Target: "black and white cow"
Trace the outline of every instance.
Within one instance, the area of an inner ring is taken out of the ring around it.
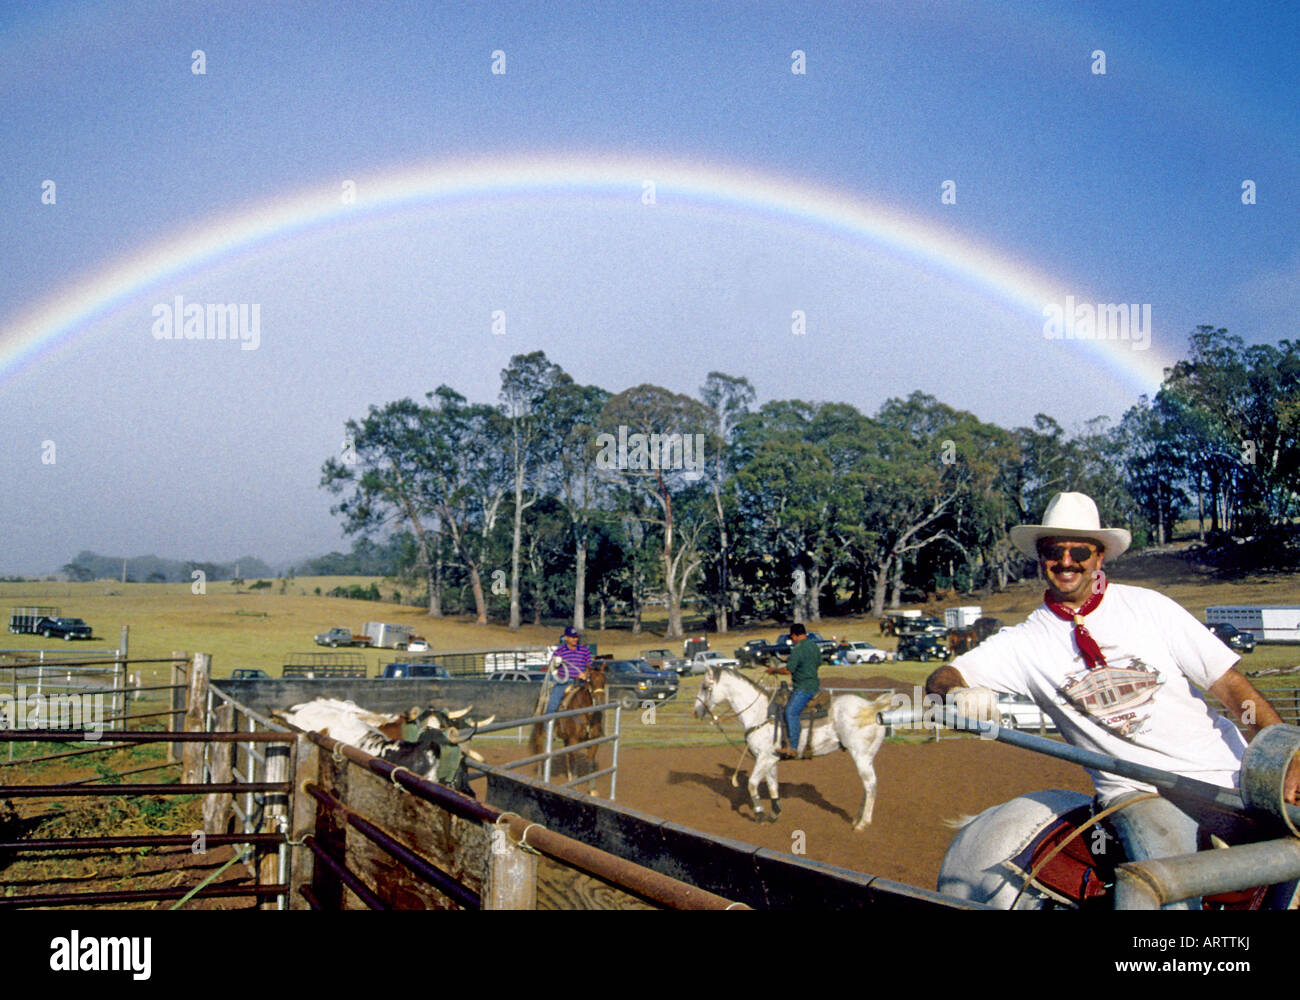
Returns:
[[[427,780],[441,783],[472,797],[464,765],[464,756],[481,761],[483,757],[465,745],[480,725],[490,724],[494,716],[476,722],[466,718],[472,706],[453,712],[432,708],[420,710],[417,706],[402,714],[386,714],[367,711],[350,701],[320,698],[273,714],[300,729],[320,732],[408,770]]]

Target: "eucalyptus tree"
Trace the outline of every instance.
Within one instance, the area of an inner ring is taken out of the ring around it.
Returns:
[[[548,471],[550,486],[568,516],[572,531],[574,576],[572,616],[574,627],[584,629],[587,594],[588,553],[592,542],[593,524],[608,488],[597,469],[598,439],[602,411],[611,394],[600,387],[566,383],[555,387],[547,400],[547,416],[551,429],[546,441],[552,450],[544,464]]]
[[[521,625],[520,567],[524,511],[533,506],[542,492],[546,476],[545,462],[554,458],[557,448],[547,439],[555,436],[551,399],[560,388],[572,385],[572,380],[561,367],[549,361],[541,350],[515,356],[501,373],[501,412],[508,426],[509,442],[508,447],[513,493],[513,521],[512,528],[509,609],[509,627],[517,630]]]
[[[703,493],[704,448],[711,419],[709,409],[695,399],[655,385],[642,384],[611,397],[603,407],[596,465],[607,478],[653,499],[655,507],[642,518],[661,529],[662,548],[660,552],[668,614],[667,636],[682,636],[682,604],[693,577],[701,567],[702,555],[699,545],[707,514],[699,503],[675,504],[676,497],[687,501],[691,493]]]
[[[755,399],[755,391],[747,379],[710,371],[700,391],[700,397],[711,413],[707,443],[711,454],[709,483],[718,533],[717,560],[718,567],[717,592],[714,602],[716,630],[721,633],[728,631],[728,610],[731,604],[729,563],[730,555],[730,540],[728,532],[728,520],[723,499],[727,482],[734,470],[730,452],[732,434],[737,422],[748,412]]]
[[[509,484],[505,443],[510,435],[503,416],[494,406],[471,403],[445,384],[427,395],[431,402],[428,419],[429,443],[423,454],[423,473],[430,482],[430,497],[458,557],[467,572],[475,604],[477,624],[487,625],[487,605],[482,578],[490,563],[493,534]]]

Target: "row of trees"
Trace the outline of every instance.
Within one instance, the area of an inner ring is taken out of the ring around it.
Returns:
[[[342,453],[324,464],[321,484],[336,494],[346,531],[400,553],[427,588],[430,615],[471,610],[481,624],[499,609],[519,628],[527,605],[532,619],[568,615],[582,628],[589,607],[630,616],[636,629],[647,605],[666,605],[669,635],[682,635],[683,609],[693,604],[724,632],[730,620],[792,617],[814,622],[827,612],[882,611],[912,590],[1000,588],[1034,570],[1008,544],[1009,527],[1038,518],[1052,492],[1081,489],[1097,500],[1104,522],[1128,526],[1140,544],[1170,540],[1175,522],[1190,512],[1208,532],[1257,533],[1294,515],[1300,486],[1300,344],[1247,347],[1224,331],[1202,326],[1191,337],[1189,357],[1171,369],[1155,399],[1142,398],[1115,427],[1098,417],[1069,433],[1051,417],[1038,415],[1031,426],[1006,430],[921,393],[888,401],[871,417],[846,404],[777,400],[755,407],[755,392],[745,378],[710,372],[695,398],[646,383],[619,393],[577,383],[541,352],[516,356],[502,373],[499,405],[472,403],[445,384],[418,401],[399,399],[348,423]]]

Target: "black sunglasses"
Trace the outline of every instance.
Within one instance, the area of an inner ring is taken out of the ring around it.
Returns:
[[[1085,562],[1096,554],[1096,549],[1085,545],[1067,546],[1060,544],[1047,544],[1039,547],[1039,555],[1047,561],[1060,561],[1067,551],[1072,560],[1079,563]]]

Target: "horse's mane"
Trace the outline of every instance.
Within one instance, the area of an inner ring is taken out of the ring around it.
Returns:
[[[773,694],[755,679],[749,677],[739,672],[736,668],[728,666],[718,668],[736,677],[741,680],[766,697],[770,698]]]

